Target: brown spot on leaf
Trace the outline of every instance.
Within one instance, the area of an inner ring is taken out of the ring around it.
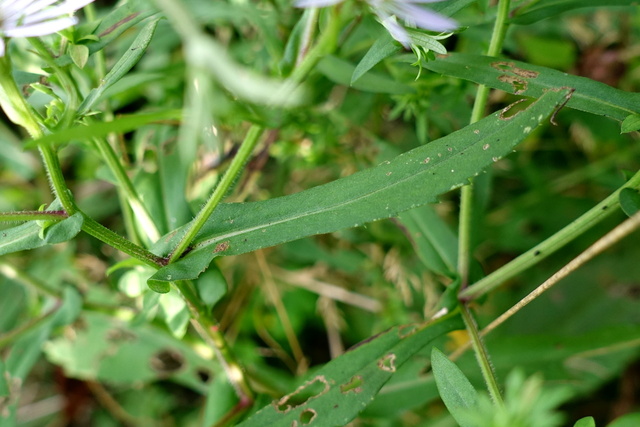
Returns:
[[[230,245],[230,243],[229,241],[225,241],[218,244],[216,246],[214,250],[214,253],[217,253],[222,252],[228,249]]]
[[[136,18],[141,12],[137,12],[124,18],[113,25],[101,33],[99,36],[101,38],[116,30],[117,28],[126,23]]]
[[[526,91],[528,83],[523,79],[519,77],[503,74],[498,77],[498,81],[499,80],[504,83],[511,84],[513,88],[513,94],[521,94]]]
[[[418,330],[419,326],[418,324],[410,324],[408,325],[404,325],[399,327],[398,332],[398,336],[402,339],[403,339],[413,334]]]
[[[516,67],[514,62],[508,61],[498,61],[491,63],[492,67],[500,71],[503,71],[514,74],[520,77],[527,78],[535,78],[539,76],[539,72],[528,70],[522,68]]]

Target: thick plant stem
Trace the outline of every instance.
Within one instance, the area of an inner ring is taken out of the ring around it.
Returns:
[[[470,260],[471,255],[473,206],[474,201],[473,188],[473,180],[467,185],[462,187],[461,191],[458,252],[458,269],[462,282],[462,290],[468,285],[468,279]],[[501,51],[507,28],[507,21],[510,4],[510,0],[501,0],[498,5],[498,10],[489,47],[487,52],[487,56],[497,56]],[[471,117],[470,123],[474,123],[480,120],[484,116],[489,94],[489,88],[481,84],[477,90]]]
[[[640,189],[640,170],[630,180],[601,202],[549,238],[537,245],[471,286],[460,292],[459,297],[465,299],[475,299],[494,289],[555,252],[591,228],[615,213],[619,207],[619,193],[625,188]]]
[[[212,213],[222,200],[240,173],[260,138],[264,130],[261,126],[253,125],[249,130],[237,153],[207,202],[199,212],[184,236],[171,254],[169,263],[175,262],[188,248],[191,243]]]
[[[461,310],[461,314],[472,343],[476,357],[481,369],[482,374],[494,404],[500,406],[504,405],[503,401],[496,379],[493,367],[491,364],[486,348],[479,333],[477,325],[470,310],[466,305],[462,305]]]

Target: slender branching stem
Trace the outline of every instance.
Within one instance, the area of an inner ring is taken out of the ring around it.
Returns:
[[[251,155],[264,130],[261,126],[253,125],[249,130],[237,153],[207,202],[198,213],[185,234],[172,253],[169,262],[175,262],[188,248],[200,230],[227,193],[239,175],[242,171],[245,164]]]
[[[458,255],[458,271],[462,284],[461,288],[464,289],[469,284],[469,270],[472,251],[472,231],[474,196],[474,185],[472,180],[469,184],[461,188]],[[478,333],[477,326],[468,306],[462,303],[462,313],[466,328],[471,337],[477,359],[489,391],[496,405],[502,405],[502,400],[496,377],[490,361],[489,354]],[[498,10],[487,54],[489,56],[497,56],[501,51],[507,28],[507,22],[510,0],[500,0],[498,4]],[[477,90],[470,123],[474,123],[478,121],[484,116],[489,94],[489,88],[481,84]]]
[[[471,342],[484,379],[490,394],[495,404],[499,406],[503,406],[503,402],[493,367],[490,361],[489,355],[482,339],[479,333],[477,324],[468,306],[463,304],[461,307],[461,314],[470,337]]]
[[[619,210],[619,192],[626,188],[640,189],[640,170],[626,183],[601,202],[559,231],[547,239],[516,258],[461,292],[459,296],[464,299],[475,299],[500,286],[517,275],[554,253],[579,236]]]
[[[468,278],[470,261],[472,250],[472,227],[474,196],[474,187],[473,180],[467,185],[462,187],[461,192],[459,230],[458,261],[458,269],[462,282],[462,290],[468,285]],[[510,0],[500,0],[498,6],[497,15],[487,53],[488,56],[497,56],[501,52],[503,43],[508,26],[507,21],[510,4]],[[479,85],[477,90],[471,117],[470,123],[474,123],[480,120],[485,114],[489,93],[489,88],[483,85]]]
[[[39,220],[58,221],[68,218],[67,212],[61,210],[59,211],[31,211],[9,212],[0,212],[0,222],[27,221]]]

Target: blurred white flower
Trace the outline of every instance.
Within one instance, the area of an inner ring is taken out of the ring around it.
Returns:
[[[4,56],[5,50],[4,37],[36,37],[51,34],[76,24],[78,19],[69,15],[95,0],[0,0],[0,56]]]
[[[410,38],[405,28],[396,21],[396,17],[401,19],[410,25],[427,30],[438,31],[451,31],[457,27],[457,23],[451,19],[417,5],[423,3],[431,3],[443,0],[365,0],[394,39],[398,41],[406,47],[410,45]],[[345,0],[296,0],[295,5],[302,8],[331,6]]]

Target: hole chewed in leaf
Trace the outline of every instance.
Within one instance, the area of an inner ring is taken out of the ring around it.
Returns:
[[[361,375],[353,376],[349,382],[341,385],[339,390],[344,394],[351,392],[358,393],[362,392],[363,379]]]
[[[512,85],[513,89],[513,93],[517,95],[521,94],[527,90],[527,82],[521,78],[515,76],[505,75],[500,75],[498,78],[499,81]]]
[[[539,76],[539,72],[534,71],[516,67],[514,62],[506,61],[497,61],[490,64],[494,69],[511,73],[524,78],[535,78]]]
[[[388,354],[378,361],[378,366],[381,370],[389,372],[395,372],[396,370],[395,363],[396,355],[394,354]]]
[[[398,333],[399,338],[403,339],[413,334],[418,330],[419,326],[418,324],[411,324],[407,325],[399,326]]]
[[[185,364],[185,358],[181,353],[173,349],[166,349],[158,352],[151,357],[150,361],[150,365],[153,370],[159,374],[164,375],[170,375],[180,370]]]
[[[501,110],[499,117],[502,120],[509,120],[515,117],[519,113],[527,109],[531,103],[524,108],[519,107],[514,109],[518,104],[529,101],[529,100],[525,99],[521,99],[509,105]]]
[[[317,412],[315,410],[311,409],[306,409],[301,412],[299,418],[302,426],[311,424],[311,422],[313,422],[317,416]]]
[[[527,89],[528,84],[527,79],[537,78],[539,74],[538,72],[517,67],[513,62],[507,61],[497,61],[490,64],[493,68],[499,71],[503,71],[505,73],[498,76],[498,80],[504,83],[510,84],[512,86],[514,94],[523,94]]]
[[[305,404],[309,401],[322,395],[329,391],[330,385],[324,376],[318,376],[313,379],[305,383],[299,387],[292,393],[283,397],[274,404],[277,411],[282,413],[286,413],[293,409]]]
[[[212,375],[209,369],[200,367],[202,368],[197,369],[196,373],[199,380],[203,383],[209,383],[212,378]]]

